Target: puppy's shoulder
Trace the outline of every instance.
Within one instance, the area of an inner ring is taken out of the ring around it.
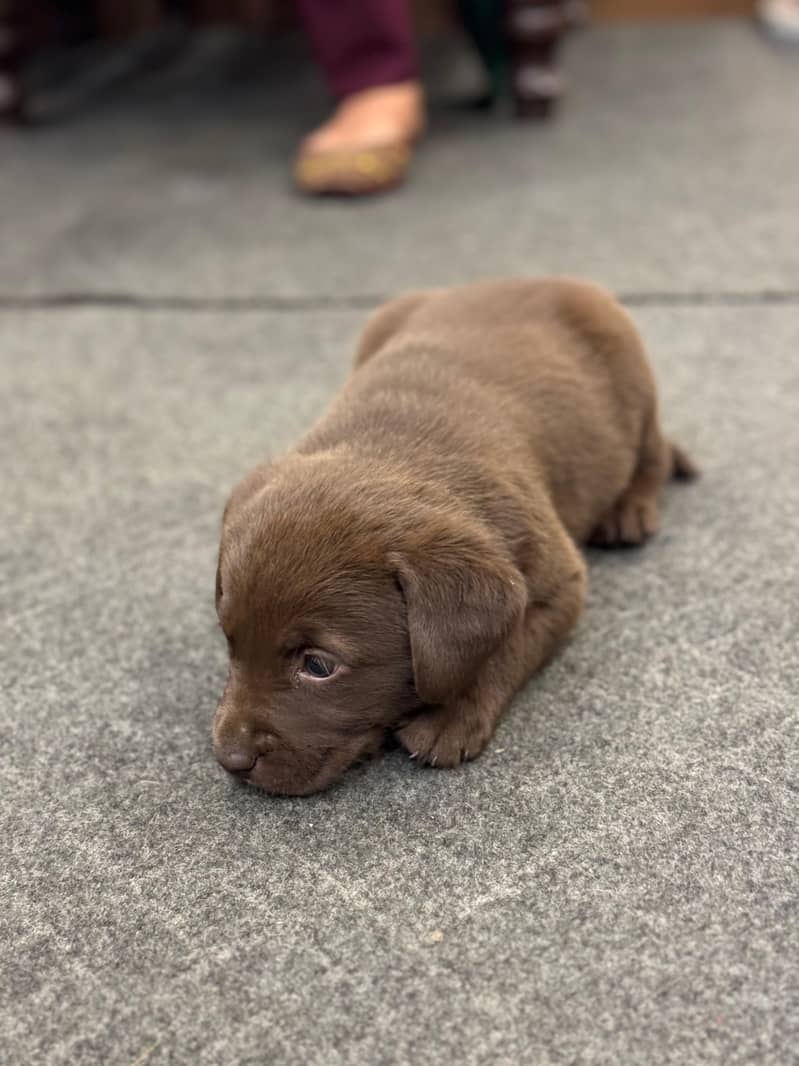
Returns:
[[[353,369],[357,369],[384,347],[387,342],[406,327],[414,316],[439,290],[413,290],[400,295],[383,304],[369,317],[359,339],[353,364]]]

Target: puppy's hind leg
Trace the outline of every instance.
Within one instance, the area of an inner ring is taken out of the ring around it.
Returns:
[[[629,484],[600,521],[589,539],[590,544],[601,547],[634,546],[639,545],[657,532],[659,527],[658,497],[663,484],[682,467],[677,465],[688,457],[676,453],[660,431],[656,417],[652,416],[645,430],[638,460]]]

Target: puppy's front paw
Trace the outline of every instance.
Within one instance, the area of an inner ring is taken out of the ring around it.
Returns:
[[[479,714],[466,700],[450,705],[432,708],[421,712],[396,733],[397,738],[414,759],[432,766],[450,768],[475,758],[483,751],[494,731],[494,722]]]

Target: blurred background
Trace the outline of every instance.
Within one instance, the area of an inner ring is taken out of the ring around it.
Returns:
[[[401,286],[489,273],[547,270],[587,273],[621,288],[667,288],[768,286],[775,281],[770,229],[779,206],[795,201],[790,174],[798,50],[791,44],[795,0],[766,0],[757,12],[748,0],[550,0],[366,1],[335,5],[319,0],[183,0],[4,1],[0,38],[0,84],[3,227],[0,274],[7,292],[101,291],[222,297],[385,294]],[[356,198],[365,211],[357,217],[340,201],[312,208],[297,194]],[[687,242],[703,252],[685,256]]]
[[[597,0],[590,7],[579,0],[461,0],[409,4],[403,0],[205,2],[4,0],[0,55],[3,234],[0,277],[8,294],[81,291],[244,298],[250,296],[361,295],[365,301],[403,286],[492,273],[554,271],[586,273],[622,289],[765,288],[776,282],[772,231],[796,200],[791,180],[797,57],[791,34],[796,0],[767,0],[757,12],[747,0]],[[308,193],[357,199],[360,215],[338,200],[309,207]]]

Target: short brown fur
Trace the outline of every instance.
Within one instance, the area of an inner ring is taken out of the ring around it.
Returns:
[[[658,529],[658,493],[670,476],[693,476],[691,461],[666,441],[659,428],[654,380],[637,333],[625,311],[602,288],[570,279],[496,281],[405,295],[384,306],[368,322],[356,355],[354,373],[315,428],[285,457],[255,469],[234,489],[224,514],[217,583],[217,609],[231,652],[230,676],[213,724],[214,748],[222,765],[271,793],[306,794],[329,786],[357,757],[378,749],[389,731],[418,761],[448,768],[480,754],[513,695],[565,640],[581,612],[587,582],[578,543],[640,544]],[[321,680],[308,674],[313,653],[321,653],[334,676]]]

